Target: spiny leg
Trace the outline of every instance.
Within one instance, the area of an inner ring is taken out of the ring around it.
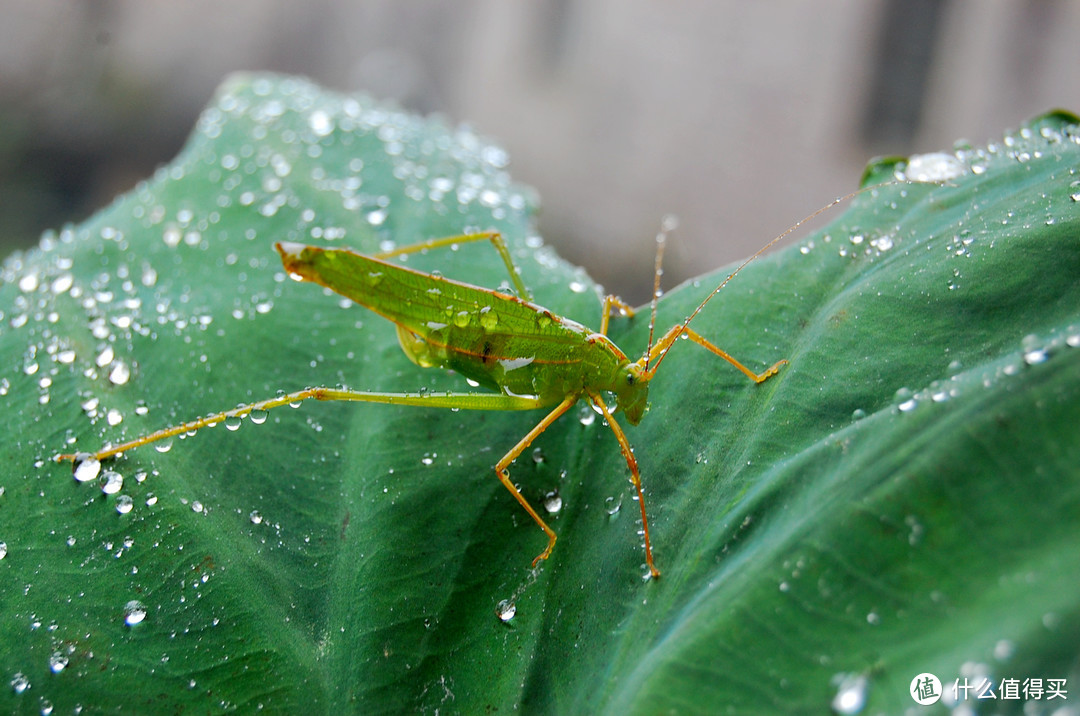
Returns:
[[[437,408],[451,408],[473,410],[528,410],[550,405],[537,398],[491,393],[387,393],[313,387],[241,406],[156,431],[138,438],[88,454],[99,461],[126,451],[203,428],[219,424],[229,418],[242,417],[256,411],[265,411],[313,398],[318,400],[364,402]],[[82,454],[62,454],[55,457],[56,461],[76,461]]]
[[[656,578],[661,575],[654,563],[651,546],[648,523],[642,486],[638,464],[632,448],[622,429],[615,420],[599,393],[588,391],[589,398],[601,411],[605,420],[614,433],[631,474],[631,480],[636,490],[642,518],[646,563],[650,571],[651,577]]]
[[[561,403],[527,434],[497,463],[495,470],[497,477],[544,532],[548,538],[548,545],[532,562],[533,568],[541,559],[547,559],[555,544],[557,537],[555,533],[544,521],[509,479],[508,467],[541,433],[578,401],[580,394],[570,394]]]
[[[425,251],[429,249],[439,248],[478,241],[489,240],[499,254],[505,265],[516,290],[521,298],[531,301],[532,296],[520,277],[518,269],[514,263],[506,243],[501,234],[495,231],[482,232],[430,239],[425,241],[396,248],[390,251],[373,254],[374,258],[388,258]]]
[[[671,346],[684,333],[689,339],[725,360],[756,383],[761,383],[770,377],[778,373],[780,367],[788,363],[787,359],[781,359],[768,369],[760,374],[754,372],[732,356],[710,342],[698,333],[682,324],[672,327],[650,350],[647,357],[647,362],[652,365],[648,372],[650,378],[654,375],[661,361],[666,355]]]

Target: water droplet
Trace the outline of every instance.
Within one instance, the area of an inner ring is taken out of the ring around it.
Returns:
[[[559,492],[556,490],[546,494],[543,501],[544,509],[550,514],[556,514],[561,511],[563,505],[563,501]]]
[[[95,479],[99,475],[101,468],[101,462],[88,453],[80,453],[75,456],[73,472],[74,479],[79,482],[87,482]]]
[[[621,494],[616,497],[610,497],[605,498],[605,510],[610,517],[615,517],[621,511],[622,498]]]
[[[134,502],[132,498],[128,495],[120,495],[117,499],[116,506],[115,506],[118,513],[122,515],[130,513],[132,511]]]
[[[11,679],[10,684],[15,694],[21,694],[30,688],[30,683],[28,678],[20,672],[17,672]]]
[[[309,126],[314,134],[319,137],[323,137],[328,135],[334,130],[334,122],[327,112],[320,110],[315,110],[309,116],[308,120]]]
[[[51,654],[49,660],[49,668],[54,673],[59,673],[65,669],[69,662],[68,657],[61,652],[56,651]]]
[[[108,380],[115,385],[122,385],[127,383],[130,378],[130,369],[127,364],[122,361],[116,361],[113,365],[108,377]]]
[[[136,600],[131,600],[124,606],[124,622],[126,626],[131,627],[141,623],[145,618],[147,614],[146,607],[140,602]]]
[[[0,541],[0,560],[4,559],[8,552],[8,547],[5,541]]]
[[[242,421],[242,417],[238,416],[227,416],[224,422],[226,429],[230,431],[237,431],[241,427]]]
[[[116,494],[122,489],[123,483],[123,476],[119,473],[113,470],[109,470],[101,475],[101,488],[103,493],[108,494]]]
[[[250,420],[253,424],[260,425],[266,422],[268,415],[268,411],[264,410],[252,410],[249,415]]]
[[[834,682],[838,681],[838,688],[831,705],[832,709],[837,713],[846,715],[859,713],[865,706],[869,685],[869,681],[866,676],[858,675],[842,674]]]
[[[167,453],[171,449],[172,445],[172,438],[166,439],[154,443],[154,448],[157,452],[162,453]]]
[[[885,235],[874,239],[871,241],[871,245],[880,252],[884,252],[889,250],[894,247],[894,242],[892,236]]]
[[[1008,661],[1012,657],[1017,647],[1013,641],[1006,639],[1002,639],[996,643],[993,651],[995,659],[1002,662]]]
[[[480,309],[479,316],[480,324],[484,329],[491,330],[495,328],[498,323],[498,315],[491,306],[485,306]]]
[[[511,600],[501,600],[496,607],[496,614],[502,622],[508,622],[516,616],[516,604]]]
[[[967,166],[954,155],[943,153],[928,153],[920,155],[911,156],[903,170],[895,173],[896,177],[899,181],[922,182],[941,182],[959,177],[966,173]]]
[[[454,324],[458,327],[463,328],[468,326],[470,322],[470,314],[466,311],[460,311],[455,313],[452,319]]]
[[[1047,351],[1043,348],[1036,348],[1025,351],[1023,358],[1028,365],[1034,365],[1045,362],[1048,357]]]

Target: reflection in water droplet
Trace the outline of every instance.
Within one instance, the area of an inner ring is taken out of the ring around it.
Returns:
[[[555,514],[562,510],[563,504],[563,500],[557,490],[548,493],[545,495],[543,503],[546,511],[551,514]]]
[[[125,605],[124,612],[124,621],[125,625],[131,627],[143,622],[147,614],[147,610],[143,604],[136,600],[132,600]]]
[[[54,673],[59,673],[65,669],[69,662],[68,657],[61,652],[53,652],[49,659],[49,668]]]
[[[101,468],[101,462],[88,453],[80,453],[75,456],[74,468],[73,471],[74,479],[79,482],[87,482],[93,480],[99,475]]]
[[[498,316],[491,306],[484,306],[480,311],[479,318],[481,326],[485,329],[490,330],[494,329],[498,323]]]
[[[128,495],[121,495],[117,498],[116,509],[119,514],[128,514],[133,508],[133,499]]]
[[[501,621],[508,622],[516,616],[516,606],[514,602],[510,600],[501,600],[496,607],[496,614]]]
[[[1046,350],[1042,348],[1030,349],[1024,353],[1024,361],[1029,365],[1034,365],[1045,362],[1048,358],[1048,354]]]
[[[15,694],[21,694],[30,688],[30,683],[28,678],[20,672],[17,672],[11,679],[10,684]]]
[[[609,497],[605,498],[605,510],[610,517],[614,517],[620,512],[622,501],[622,496],[621,494],[616,497]]]
[[[101,490],[106,494],[116,494],[122,489],[123,483],[123,476],[119,473],[112,470],[108,470],[101,476]]]
[[[113,366],[109,374],[108,378],[110,382],[116,385],[122,385],[127,383],[130,378],[130,369],[127,364],[121,361],[117,361]]]
[[[263,523],[263,518],[261,514],[256,510],[250,511],[249,518],[251,523],[257,525]]]
[[[928,153],[910,156],[904,169],[895,173],[896,177],[899,181],[924,182],[940,182],[956,178],[965,174],[967,170],[966,165],[954,155],[943,153]]]
[[[241,426],[242,422],[242,418],[239,416],[230,416],[225,419],[224,423],[227,430],[232,431],[238,430]]]

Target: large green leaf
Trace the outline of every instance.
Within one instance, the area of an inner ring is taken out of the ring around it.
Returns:
[[[3,711],[93,711],[442,712],[822,712],[846,699],[886,713],[913,707],[908,682],[921,671],[953,679],[1073,678],[1080,639],[1080,442],[1080,211],[1076,120],[1051,114],[990,148],[963,148],[937,162],[964,170],[945,184],[903,183],[865,192],[824,231],[745,268],[695,320],[694,328],[755,368],[789,358],[780,375],[756,387],[716,357],[690,344],[676,344],[653,383],[651,412],[629,435],[642,465],[661,580],[644,581],[637,511],[616,442],[591,411],[574,412],[545,432],[512,474],[534,505],[557,489],[562,508],[548,516],[561,541],[536,573],[527,566],[546,541],[490,469],[541,416],[321,403],[274,411],[264,425],[207,429],[161,453],[147,446],[105,465],[124,478],[120,491],[109,495],[49,459],[55,452],[92,448],[210,411],[316,383],[382,390],[461,389],[455,376],[417,369],[399,352],[393,326],[312,286],[288,282],[270,245],[276,239],[345,245],[364,250],[492,226],[504,232],[538,302],[595,327],[600,313],[594,285],[535,239],[528,193],[508,181],[503,153],[470,133],[291,79],[240,76],[227,83],[180,158],[112,206],[5,263],[0,289],[4,468],[0,501],[0,672],[13,684],[0,698]],[[409,258],[409,264],[494,288],[507,281],[505,269],[489,246],[475,244]],[[661,327],[680,321],[726,275],[722,271],[671,291],[660,304]],[[612,337],[634,355],[645,347],[647,320],[613,323]],[[505,624],[494,613],[501,600],[514,599],[518,615]],[[873,184],[905,168],[883,162],[865,181]],[[1020,701],[998,701],[998,709],[1020,711]]]

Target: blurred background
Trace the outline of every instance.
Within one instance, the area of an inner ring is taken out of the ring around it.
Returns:
[[[982,143],[1050,108],[1080,109],[1080,3],[1056,0],[791,0],[763,3],[729,0],[371,0],[360,2],[273,0],[0,0],[0,254],[34,244],[42,230],[85,218],[175,155],[223,76],[235,70],[266,70],[305,75],[336,90],[361,90],[423,113],[439,112],[454,122],[466,122],[510,151],[514,179],[535,186],[542,198],[540,232],[560,253],[633,302],[646,301],[651,287],[653,239],[665,214],[681,219],[666,256],[666,286],[748,254],[799,218],[856,186],[863,167],[873,155],[949,150],[957,139]]]

